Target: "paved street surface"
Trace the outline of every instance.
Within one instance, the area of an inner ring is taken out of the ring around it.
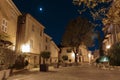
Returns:
[[[95,67],[88,65],[82,65],[80,66],[76,66],[66,67],[62,67],[57,69],[51,70],[48,72],[39,72],[38,70],[26,71],[22,71],[22,72],[17,74],[17,73],[14,75],[8,78],[8,80],[120,80],[120,71],[118,70],[103,70],[99,69],[94,66]]]

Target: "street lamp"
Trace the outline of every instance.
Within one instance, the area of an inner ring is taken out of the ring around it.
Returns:
[[[107,45],[106,48],[106,49],[110,49],[111,45]]]
[[[90,52],[89,52],[88,56],[89,60],[89,64],[91,62],[91,58],[92,56]]]
[[[107,55],[109,51],[108,50],[110,49],[111,45],[107,45],[106,47],[107,51]]]

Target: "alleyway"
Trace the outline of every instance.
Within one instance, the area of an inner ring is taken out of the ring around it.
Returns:
[[[63,67],[57,69],[51,70],[48,72],[31,71],[24,71],[18,74],[14,75],[11,78],[10,76],[8,80],[120,80],[120,71],[116,70],[102,70],[97,68],[90,65],[88,65],[90,66],[86,65],[81,66],[83,65],[79,66],[65,67]]]

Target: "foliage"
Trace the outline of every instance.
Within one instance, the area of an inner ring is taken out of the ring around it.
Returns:
[[[0,46],[3,46],[4,44],[4,47],[7,47],[13,44],[12,43],[9,39],[10,39],[9,35],[5,33],[0,33]],[[7,44],[7,45],[6,46],[6,44]]]
[[[67,26],[64,34],[62,38],[62,45],[65,46],[70,46],[74,47],[79,46],[81,42],[84,42],[87,46],[91,45],[93,41],[92,40],[93,28],[95,27],[91,24],[90,24],[88,20],[84,18],[79,17],[75,19],[68,23],[68,26]]]
[[[80,7],[78,11],[79,11],[80,15],[81,14],[86,12],[90,14],[92,19],[95,20],[102,20],[103,18],[104,17],[105,17],[108,10],[110,6],[109,6],[113,0],[73,0],[73,4],[76,5],[78,5]]]
[[[114,0],[109,11],[107,15],[107,18],[103,19],[104,26],[106,24],[114,23],[112,24],[120,24],[119,21],[120,23],[120,18],[119,20],[120,16],[120,0]]]
[[[40,54],[42,58],[47,59],[49,59],[51,54],[49,51],[42,51],[44,52],[40,52],[42,53]]]
[[[18,55],[14,65],[15,70],[16,69],[22,69],[28,65],[28,61],[25,60],[25,55]]]
[[[43,64],[45,64],[45,60],[49,59],[51,54],[49,51],[43,51],[43,53],[42,51],[40,55],[43,59]]]
[[[7,69],[13,66],[15,62],[16,57],[15,52],[9,49],[5,48],[0,48],[0,70],[5,69]]]
[[[83,4],[89,8],[93,8],[97,6],[98,4],[103,3],[107,3],[113,0],[80,0],[76,1],[76,0],[75,1],[73,0],[74,2],[74,4],[81,5]]]
[[[68,56],[67,55],[63,55],[62,58],[64,61],[68,60]]]
[[[109,52],[108,56],[109,54],[110,64],[110,65],[119,66],[120,66],[120,42],[119,42],[115,44],[110,48]]]
[[[5,40],[10,37],[5,33],[0,33],[0,40]]]

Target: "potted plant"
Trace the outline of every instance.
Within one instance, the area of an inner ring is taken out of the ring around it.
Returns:
[[[67,55],[63,55],[62,58],[64,62],[64,66],[66,67],[67,65],[66,61],[68,60],[68,56]]]
[[[0,75],[1,73],[0,79],[3,78],[8,78],[10,75],[13,68],[11,67],[14,65],[16,56],[15,57],[15,52],[9,49],[5,48],[0,48]]]
[[[44,72],[48,71],[48,64],[46,62],[50,57],[51,53],[48,51],[45,51],[41,52],[40,56],[42,59],[43,63],[41,64],[40,65],[40,71],[44,71]]]

